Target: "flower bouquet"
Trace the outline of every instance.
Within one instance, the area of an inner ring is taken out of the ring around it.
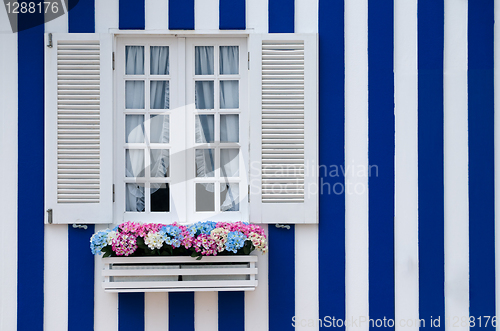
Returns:
[[[191,256],[200,259],[204,256],[229,255],[247,255],[256,249],[265,253],[267,249],[267,240],[263,229],[256,225],[243,222],[232,222],[234,223],[205,221],[187,225],[182,225],[175,223],[169,225],[149,223],[125,222],[111,230],[107,229],[93,234],[90,240],[90,249],[95,256],[104,253],[103,257],[134,256]]]

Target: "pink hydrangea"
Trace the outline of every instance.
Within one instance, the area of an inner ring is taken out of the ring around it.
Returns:
[[[128,256],[132,254],[136,251],[137,247],[137,238],[135,235],[121,232],[112,240],[112,249],[116,254],[118,256]]]

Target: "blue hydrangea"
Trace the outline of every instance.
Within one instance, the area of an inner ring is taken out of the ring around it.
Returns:
[[[109,229],[106,229],[93,234],[90,240],[90,247],[93,255],[100,255],[101,253],[102,248],[103,248],[108,245],[108,235],[110,231]]]
[[[246,239],[247,239],[245,235],[242,232],[238,231],[228,232],[227,243],[226,241],[225,246],[227,251],[232,251],[233,253],[237,253],[237,250],[243,247]]]
[[[176,247],[180,247],[181,241],[183,238],[182,234],[181,236],[181,231],[178,227],[170,225],[165,225],[167,226],[163,226],[158,233],[162,236],[164,240],[167,245],[172,245]]]

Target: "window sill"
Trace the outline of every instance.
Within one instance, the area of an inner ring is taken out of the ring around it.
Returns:
[[[256,264],[259,258],[255,255],[238,255],[236,256],[206,256],[199,260],[186,256],[142,257],[108,257],[102,259],[104,266],[102,273],[104,280],[102,285],[105,291],[110,292],[177,292],[200,291],[253,291],[258,283],[257,277],[258,271]]]

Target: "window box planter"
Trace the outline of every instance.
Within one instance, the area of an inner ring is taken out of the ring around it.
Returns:
[[[258,259],[257,255],[235,255],[233,256],[204,256],[200,261],[188,256],[155,256],[133,257],[107,257],[102,259],[104,266],[101,273],[104,278],[103,287],[107,292],[171,292],[194,291],[249,291],[254,290],[258,283],[257,276],[258,272],[257,263]]]

